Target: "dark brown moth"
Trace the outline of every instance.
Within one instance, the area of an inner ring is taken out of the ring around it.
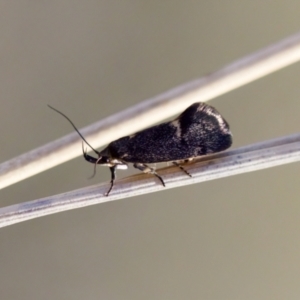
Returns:
[[[138,132],[132,135],[123,137],[112,142],[105,148],[101,151],[95,150],[85,139],[69,118],[61,112],[50,106],[48,106],[66,118],[84,141],[95,153],[97,157],[90,156],[86,152],[82,153],[87,161],[96,165],[108,166],[111,172],[111,185],[106,195],[109,195],[114,185],[116,169],[127,169],[128,163],[132,163],[134,167],[146,173],[150,173],[157,177],[164,186],[166,186],[161,176],[152,168],[147,165],[151,163],[170,162],[179,167],[188,175],[192,176],[179,164],[183,161],[189,161],[197,157],[218,152],[223,151],[230,147],[232,143],[232,135],[228,123],[215,108],[204,103],[199,102],[191,105],[181,114],[174,120],[157,125]]]

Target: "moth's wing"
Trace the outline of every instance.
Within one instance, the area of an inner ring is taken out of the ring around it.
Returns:
[[[109,149],[112,157],[119,158],[126,162],[136,163],[134,162],[143,163],[152,163],[168,161],[172,161],[183,155],[180,145],[180,138],[178,138],[176,134],[177,128],[168,122],[149,128],[130,136],[124,137],[111,143]]]
[[[190,147],[196,149],[198,156],[206,154],[219,152],[228,149],[232,144],[232,135],[228,123],[215,108],[204,103],[195,103],[186,109],[178,118],[180,125],[182,138],[189,148]]]
[[[173,121],[161,124],[120,139],[113,142],[108,146],[112,157],[119,158],[127,162],[153,163],[160,162],[181,160],[221,151],[227,149],[232,143],[231,135],[228,124],[214,108],[203,103],[195,103],[189,107],[178,117]]]

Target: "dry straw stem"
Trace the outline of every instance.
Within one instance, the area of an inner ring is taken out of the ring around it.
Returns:
[[[245,147],[205,157],[197,162],[185,165],[185,169],[193,176],[189,177],[177,167],[170,167],[159,170],[159,174],[163,177],[167,187],[163,187],[156,177],[143,174],[129,177],[116,181],[115,185],[111,193],[108,197],[104,196],[109,187],[109,184],[96,185],[66,193],[33,201],[10,206],[0,209],[0,227],[6,226],[27,220],[63,211],[96,204],[163,190],[233,175],[257,170],[271,167],[293,162],[300,160],[300,134],[295,134],[290,136]]]
[[[194,102],[206,101],[264,76],[298,61],[300,58],[300,32],[241,59],[229,65],[218,71],[196,80],[189,82],[151,99],[145,101],[124,111],[107,118],[82,129],[81,132],[94,147],[98,148],[113,140],[131,133],[149,126],[164,119],[179,113]],[[0,189],[31,176],[62,163],[82,154],[80,140],[75,132],[48,144],[5,162],[0,165]]]

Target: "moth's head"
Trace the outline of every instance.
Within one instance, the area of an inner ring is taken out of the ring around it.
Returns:
[[[94,151],[97,156],[98,154],[98,157],[94,157],[88,154],[86,149],[84,149],[84,145],[82,142],[82,147],[83,155],[86,161],[87,161],[95,165],[97,164],[100,165],[106,166],[110,166],[110,160],[109,156],[104,153],[96,151]]]
[[[115,167],[118,169],[126,169],[129,167],[124,162],[117,159],[113,158],[109,155],[109,151],[107,147],[100,152],[95,152],[98,156],[99,157],[94,157],[90,155],[87,154],[86,150],[83,149],[83,155],[86,161],[87,161],[95,165],[95,166],[98,165],[111,167]]]

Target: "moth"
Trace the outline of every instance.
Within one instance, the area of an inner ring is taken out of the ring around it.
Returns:
[[[193,160],[195,158],[205,155],[223,151],[230,147],[232,143],[232,135],[228,123],[215,108],[205,103],[198,102],[191,105],[174,120],[160,124],[138,132],[134,134],[120,138],[112,142],[105,148],[101,151],[95,150],[85,139],[73,123],[66,115],[54,108],[48,105],[52,109],[66,118],[83,140],[95,153],[97,157],[90,156],[84,150],[83,153],[85,160],[95,165],[100,165],[109,167],[111,174],[110,188],[105,195],[108,196],[113,187],[115,179],[116,169],[128,169],[128,163],[132,163],[134,167],[145,173],[150,173],[157,177],[163,186],[165,186],[164,179],[155,171],[157,170],[147,165],[153,163],[170,162],[177,166],[190,177],[191,175],[182,167],[181,163]]]

